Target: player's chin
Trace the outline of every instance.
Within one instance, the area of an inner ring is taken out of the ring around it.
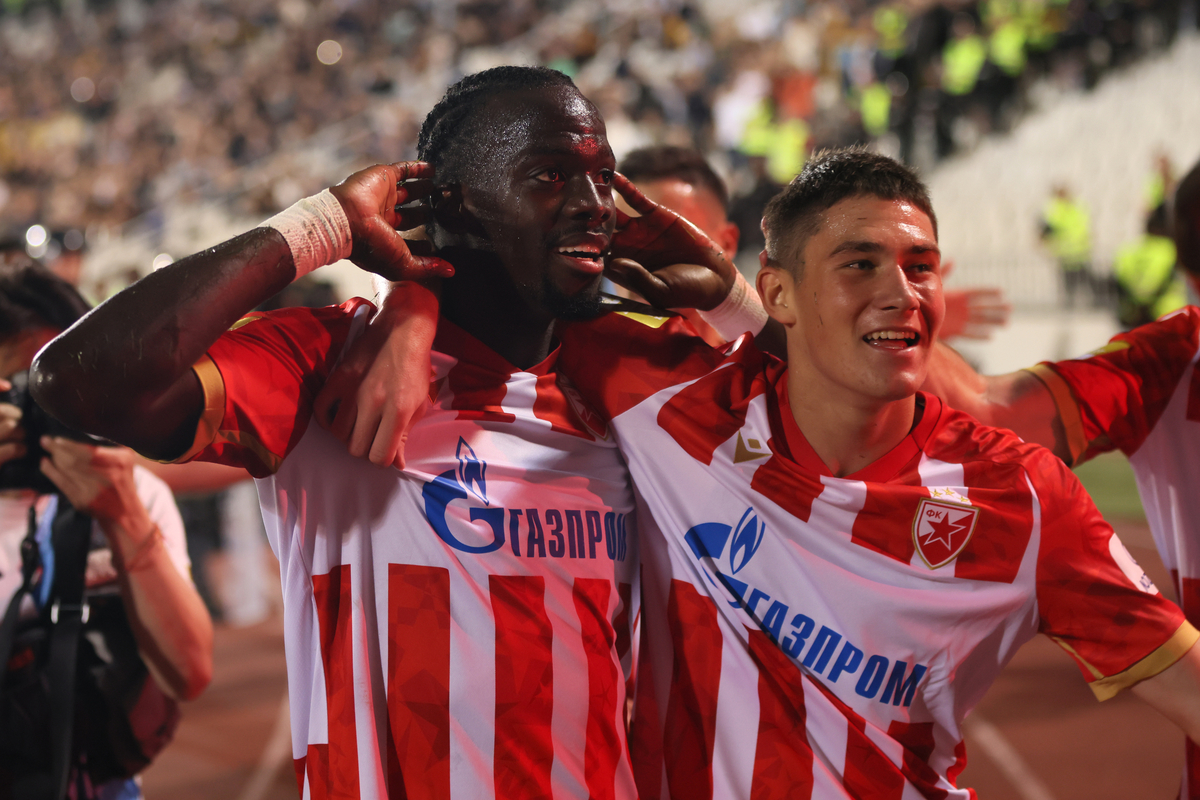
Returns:
[[[604,313],[604,307],[601,302],[600,291],[602,276],[597,275],[589,281],[577,282],[572,281],[570,287],[565,288],[549,278],[542,285],[542,304],[556,319],[567,321],[585,321],[595,319]]]

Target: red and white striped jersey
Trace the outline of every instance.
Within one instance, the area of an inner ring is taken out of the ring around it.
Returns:
[[[1200,499],[1195,490],[1200,464],[1200,309],[1188,306],[1157,321],[1114,337],[1105,347],[1080,358],[1032,368],[1053,393],[1076,461],[1116,448],[1126,454],[1133,468],[1147,520],[1163,563],[1171,571],[1183,611],[1191,623],[1200,625]],[[1200,750],[1190,741],[1182,798],[1200,800]]]
[[[206,409],[191,456],[245,467],[256,475],[270,542],[280,562],[284,596],[285,639],[296,772],[302,798],[631,798],[635,795],[624,730],[630,599],[636,570],[633,500],[628,475],[605,424],[557,383],[555,356],[528,370],[518,370],[448,321],[439,322],[430,405],[408,439],[404,472],[352,458],[341,443],[310,420],[313,399],[347,342],[359,334],[373,307],[356,299],[336,308],[288,310],[250,316],[221,338],[196,369],[205,390]]]
[[[676,321],[614,316],[566,332],[560,366],[610,419],[633,477],[640,505],[643,602],[636,702],[630,744],[640,798],[812,797],[882,800],[972,797],[954,783],[965,762],[962,722],[1018,647],[1039,631],[1050,636],[1072,657],[1101,699],[1169,666],[1200,637],[1174,605],[1163,599],[1097,512],[1073,475],[1051,454],[919,394],[922,417],[906,439],[892,451],[853,476],[833,477],[808,444],[789,411],[785,365],[758,352],[746,336],[720,353],[690,338]]]

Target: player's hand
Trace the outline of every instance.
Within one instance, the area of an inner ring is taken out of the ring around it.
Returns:
[[[41,470],[62,492],[74,507],[101,521],[109,520],[121,522],[144,508],[138,498],[133,472],[135,456],[131,449],[120,447],[98,446],[59,437],[43,436],[40,441],[47,454],[41,461]]]
[[[617,209],[617,222],[605,273],[616,283],[638,293],[654,306],[661,308],[686,308],[711,309],[725,299],[736,278],[736,270],[714,242],[697,227],[674,212],[648,199],[624,176],[616,174],[612,186],[640,216],[632,217]]]
[[[944,294],[946,310],[939,336],[943,338],[960,337],[982,340],[990,339],[994,330],[1006,324],[1012,309],[1000,288],[985,287],[957,290],[946,290]]]
[[[25,435],[20,423],[22,412],[18,407],[7,403],[0,403],[0,464],[22,456],[26,451],[24,440]],[[11,390],[11,384],[7,381],[0,378],[0,392]]]
[[[405,282],[393,286],[382,299],[379,311],[339,363],[316,398],[314,412],[317,422],[347,444],[351,455],[385,466],[405,467],[404,448],[411,427],[422,415],[428,401],[431,367],[430,355],[437,324],[438,308],[437,299],[431,291],[415,283]]]
[[[455,271],[449,263],[435,255],[431,242],[405,239],[397,231],[414,229],[429,221],[431,213],[427,206],[410,204],[417,200],[428,197],[435,191],[433,166],[415,161],[373,166],[355,173],[330,190],[340,203],[349,221],[354,244],[350,260],[361,268],[392,280],[417,279],[433,276],[449,277]]]

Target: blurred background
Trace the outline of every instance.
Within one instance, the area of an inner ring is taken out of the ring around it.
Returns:
[[[947,286],[1000,288],[1013,308],[1006,326],[985,324],[954,342],[980,369],[996,373],[1091,350],[1125,325],[1188,300],[1155,230],[1175,179],[1200,159],[1200,46],[1196,0],[991,0],[964,2],[841,0],[436,0],[385,3],[365,0],[1,0],[0,5],[0,244],[42,260],[96,303],[153,269],[251,228],[271,214],[371,163],[413,158],[420,121],[450,83],[473,71],[503,64],[546,64],[569,74],[602,111],[616,156],[653,143],[696,147],[730,186],[730,216],[741,228],[740,268],[756,271],[761,206],[818,148],[862,142],[917,167],[931,186],[944,254],[955,263]],[[145,774],[146,797],[294,797],[275,568],[258,526],[252,488],[182,498],[197,581],[220,624],[214,685],[188,709],[176,742]],[[1066,658],[1041,641],[1024,650],[972,719],[969,766],[961,782],[986,796],[1031,799],[1175,796],[1182,735],[1123,697],[1098,707]],[[1127,465],[1117,456],[1087,464],[1082,475],[1100,505],[1165,592],[1170,590],[1150,542]],[[346,263],[311,275],[280,303],[322,304],[372,292],[369,279]]]

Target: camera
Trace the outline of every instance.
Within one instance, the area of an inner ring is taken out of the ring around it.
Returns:
[[[22,412],[20,426],[24,432],[25,455],[0,464],[0,490],[29,488],[44,494],[58,492],[57,488],[40,470],[41,459],[46,454],[40,443],[41,437],[46,435],[69,438],[93,444],[106,444],[103,440],[70,429],[54,418],[34,402],[28,390],[28,370],[9,377],[13,389],[0,393],[0,403],[7,403],[19,407]]]

